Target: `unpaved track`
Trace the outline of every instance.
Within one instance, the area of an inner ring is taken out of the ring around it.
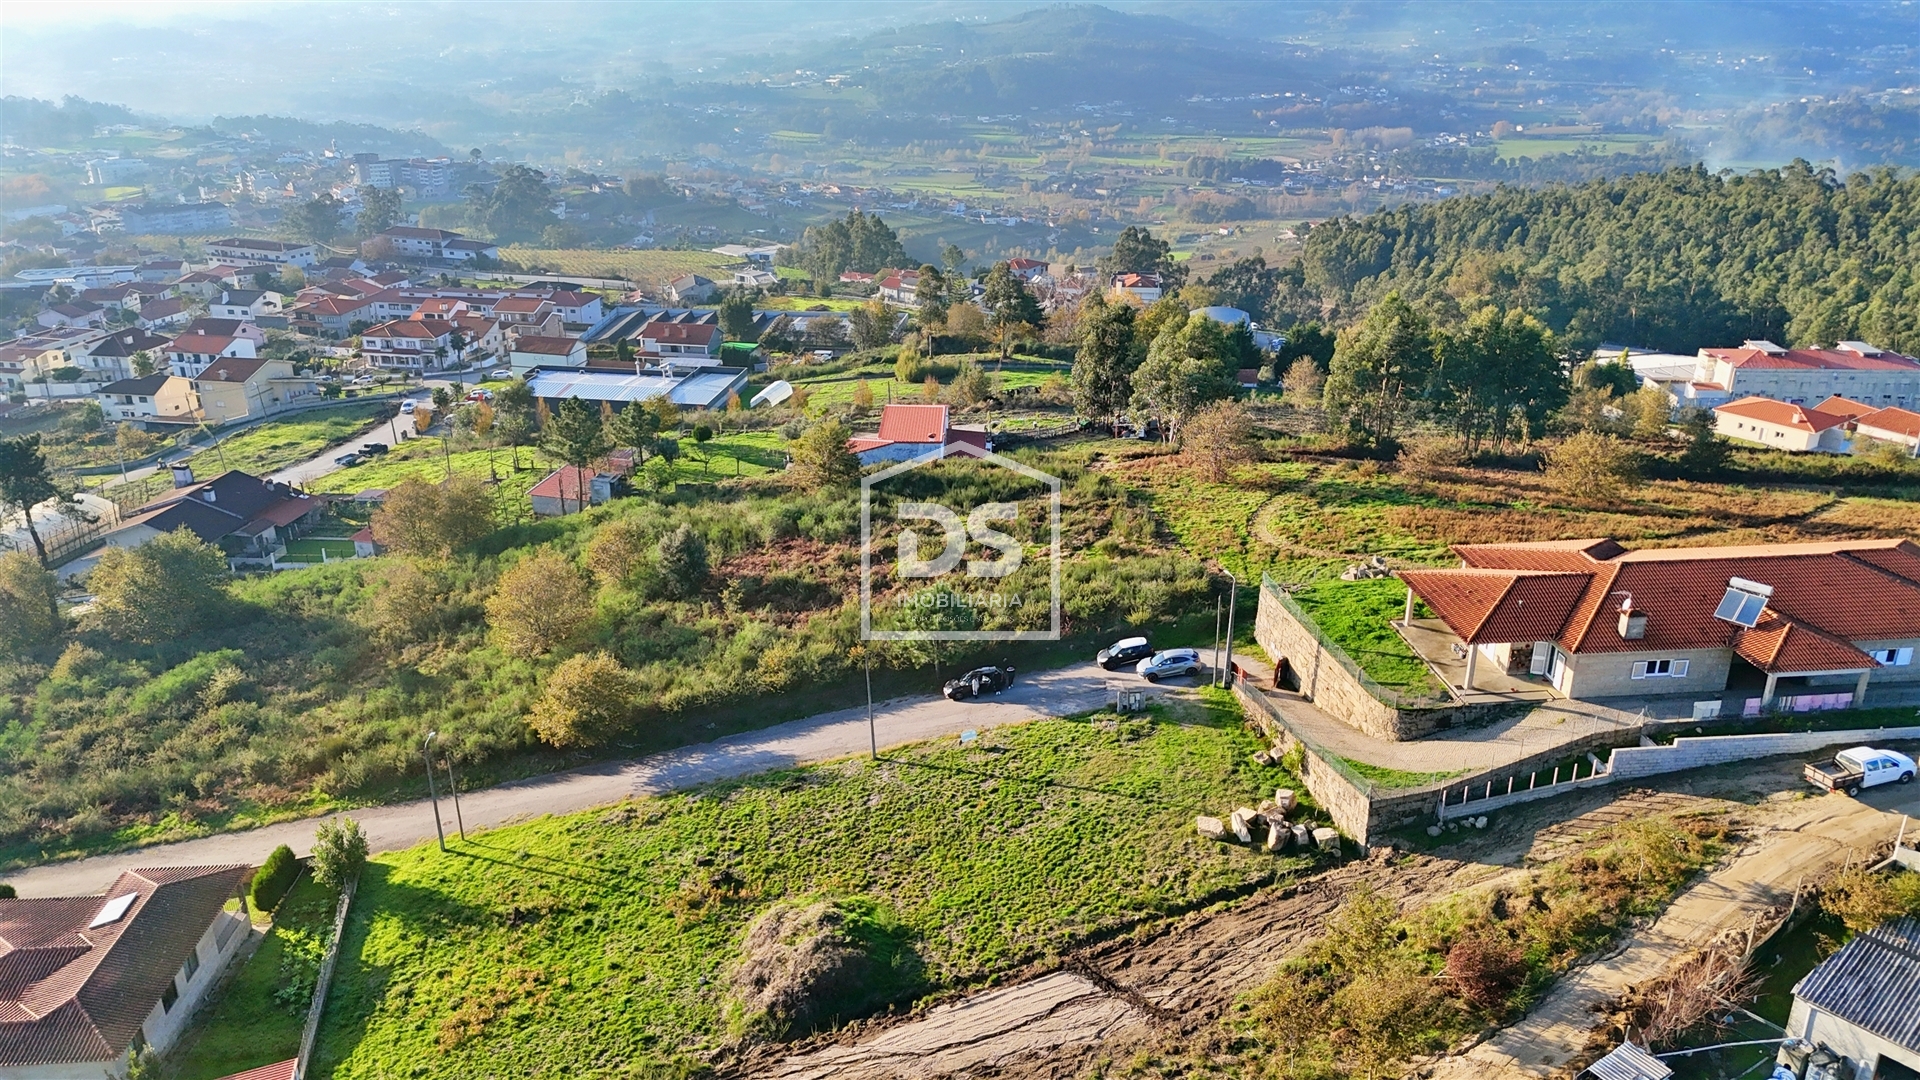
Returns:
[[[1191,1035],[1218,1024],[1232,998],[1264,980],[1288,956],[1321,933],[1327,919],[1353,886],[1364,881],[1399,901],[1433,897],[1510,872],[1501,866],[1416,856],[1348,863],[1294,886],[1277,889],[1225,909],[1194,913],[1145,938],[1113,940],[1070,958],[1062,968],[940,1005],[905,1020],[872,1024],[744,1063],[731,1074],[776,1080],[906,1080],[962,1076],[1069,1077],[1079,1075],[1094,1057],[1112,1057],[1144,1044]]]

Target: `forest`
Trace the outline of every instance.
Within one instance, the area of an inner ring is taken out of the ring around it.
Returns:
[[[1345,325],[1390,292],[1443,314],[1460,315],[1489,305],[1530,312],[1576,350],[1606,341],[1684,353],[1761,337],[1794,347],[1858,339],[1910,354],[1920,350],[1920,176],[1881,169],[1844,178],[1799,161],[1779,170],[1715,174],[1700,166],[1529,190],[1514,188],[1321,223],[1307,231],[1301,256],[1286,267],[1262,268],[1252,282],[1241,267],[1235,286],[1277,324],[1306,319]]]

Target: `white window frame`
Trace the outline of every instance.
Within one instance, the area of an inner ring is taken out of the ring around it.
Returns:
[[[1884,666],[1898,667],[1911,665],[1914,651],[1911,647],[1876,649],[1870,654],[1874,660]]]
[[[1654,678],[1686,678],[1690,665],[1690,659],[1663,658],[1658,660],[1634,661],[1630,677],[1635,680]]]

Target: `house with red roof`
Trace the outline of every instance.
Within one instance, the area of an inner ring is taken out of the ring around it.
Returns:
[[[368,366],[418,374],[458,365],[465,352],[454,346],[454,339],[459,330],[453,323],[435,318],[408,318],[387,321],[364,330],[361,335],[361,354]]]
[[[197,332],[192,325],[188,330],[167,344],[162,351],[167,366],[173,374],[186,378],[195,378],[216,361],[229,358],[252,359],[256,356],[256,341],[250,337]]]
[[[103,896],[0,899],[0,1076],[25,1078],[120,1077],[140,1047],[164,1053],[175,1045],[194,1013],[251,936],[244,907],[229,911],[227,902],[240,897],[253,869],[242,864],[123,871]]]
[[[1764,397],[1754,396],[1716,406],[1713,410],[1716,433],[1732,439],[1787,451],[1844,453],[1847,449],[1846,410],[1828,412],[1819,407],[1794,404]]]
[[[1018,279],[1029,282],[1038,277],[1046,275],[1049,265],[1045,260],[1026,258],[1016,258],[1007,261],[1010,271]]]
[[[884,462],[911,460],[934,452],[943,458],[955,444],[966,443],[982,450],[991,450],[986,429],[978,427],[957,427],[950,424],[949,406],[942,404],[888,404],[883,407],[878,433],[872,435],[858,435],[848,440],[848,448],[864,466]]]
[[[1461,699],[1494,683],[1532,682],[1560,696],[1585,699],[1670,694],[1705,696],[1745,690],[1749,713],[1767,707],[1785,690],[1822,700],[1821,707],[1860,706],[1871,684],[1920,682],[1913,652],[1920,647],[1920,544],[1905,539],[1631,550],[1608,538],[1528,543],[1454,545],[1460,567],[1396,572],[1409,588],[1406,616],[1394,626],[1447,679],[1447,658],[1433,656],[1432,634],[1464,653],[1464,677],[1446,681]],[[1433,613],[1432,619],[1416,618],[1416,600]]]
[[[1856,417],[1854,421],[1855,449],[1861,449],[1860,438],[1897,443],[1920,456],[1920,412],[1896,407],[1888,407]]]
[[[582,511],[593,505],[600,505],[613,497],[617,478],[613,474],[589,468],[566,465],[552,472],[529,490],[532,513],[537,516],[561,516]]]
[[[645,324],[639,331],[640,353],[643,359],[655,363],[668,360],[682,365],[716,366],[720,363],[720,355],[724,337],[719,327],[711,323],[692,323],[655,320]]]

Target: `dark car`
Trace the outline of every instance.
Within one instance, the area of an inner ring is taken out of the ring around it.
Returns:
[[[387,453],[389,449],[388,444],[376,443],[368,443],[363,447],[361,452],[365,455],[370,456],[375,456]]]
[[[346,467],[350,467],[359,464],[362,459],[360,454],[356,453],[347,453],[334,459],[334,463],[339,466]]]
[[[1140,660],[1153,655],[1154,650],[1147,637],[1129,637],[1115,642],[1106,648],[1099,651],[1096,658],[1099,665],[1108,670],[1134,666]]]
[[[975,669],[958,678],[946,682],[943,687],[943,695],[952,700],[959,701],[989,693],[997,694],[1011,687],[1016,670],[1010,666],[989,666]]]

